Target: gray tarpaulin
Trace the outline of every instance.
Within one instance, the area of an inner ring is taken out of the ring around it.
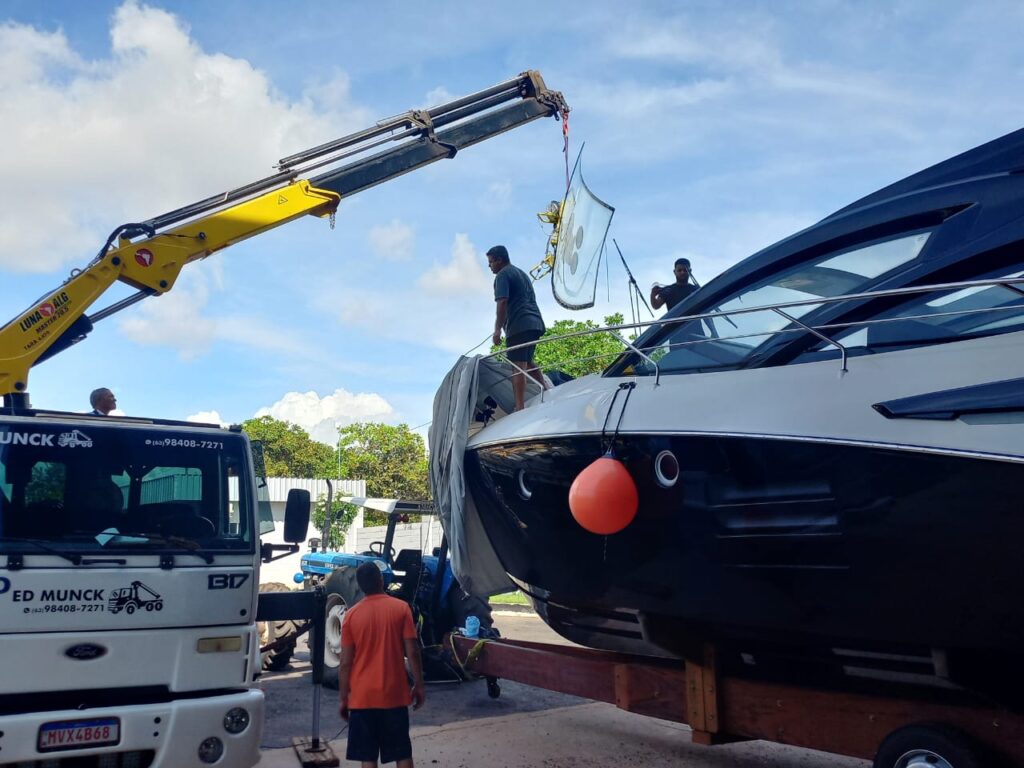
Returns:
[[[488,395],[496,402],[495,419],[512,411],[514,401],[510,378],[513,368],[507,363],[478,356],[463,356],[445,377],[434,398],[432,424],[429,431],[430,479],[434,501],[448,539],[452,568],[463,589],[472,594],[483,597],[510,590],[512,586],[484,530],[471,496],[467,495],[464,468],[465,447],[470,434],[484,426],[473,419]],[[539,385],[527,378],[527,398],[540,392]]]

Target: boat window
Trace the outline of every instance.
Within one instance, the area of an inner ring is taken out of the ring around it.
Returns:
[[[862,291],[878,277],[916,258],[930,237],[930,231],[918,232],[826,254],[817,259],[781,271],[759,282],[747,286],[713,307],[700,308],[701,313],[721,312],[723,316],[692,321],[667,327],[644,345],[644,352],[657,363],[662,373],[682,373],[734,367],[742,364],[764,344],[786,328],[795,328],[789,319],[773,310],[756,308],[794,302],[808,302],[782,310],[796,319],[822,306],[814,299],[829,298]],[[644,361],[630,359],[609,371],[613,375],[654,375],[654,367]]]
[[[834,338],[848,348],[867,352],[926,345],[1020,330],[1024,329],[1024,284],[974,287],[917,295],[897,307],[888,309],[872,317],[863,324],[835,334]],[[972,278],[980,280],[1008,279],[1024,277],[1024,271],[1019,264]],[[823,343],[814,345],[809,354],[828,352],[828,345]]]

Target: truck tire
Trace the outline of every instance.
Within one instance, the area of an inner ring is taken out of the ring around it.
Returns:
[[[261,647],[281,639],[297,635],[297,627],[295,622],[291,620],[280,620],[282,621],[258,622],[259,640]],[[262,653],[261,657],[262,669],[269,671],[280,671],[286,669],[290,662],[295,649],[294,641],[280,648]],[[282,583],[274,582],[260,585],[259,592],[291,592],[290,588]]]
[[[356,568],[343,566],[333,571],[325,582],[326,600],[326,612],[324,648],[324,667],[323,686],[334,690],[338,689],[338,679],[337,670],[340,662],[342,623],[346,611],[360,601],[365,595],[356,580]]]

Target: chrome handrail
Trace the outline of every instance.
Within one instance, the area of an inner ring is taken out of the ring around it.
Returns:
[[[551,342],[603,333],[609,333],[627,348],[641,356],[655,367],[656,385],[660,377],[660,365],[623,336],[620,331],[638,331],[653,327],[665,327],[703,320],[725,319],[731,316],[761,312],[773,312],[796,324],[799,328],[784,328],[727,336],[708,337],[672,343],[669,348],[683,347],[715,341],[723,341],[764,336],[769,337],[786,333],[811,333],[840,350],[843,372],[847,371],[848,353],[844,346],[825,335],[821,331],[904,321],[1005,311],[1021,311],[1021,306],[989,307],[888,318],[880,318],[810,326],[782,310],[795,307],[814,306],[859,300],[1000,286],[1019,293],[1024,292],[1014,286],[1024,285],[1024,276],[1018,277],[963,281],[862,292],[734,309],[591,328],[550,337],[542,337],[536,341],[503,349],[481,356],[485,358],[503,357],[508,351]],[[596,355],[564,362],[575,362],[607,356]]]

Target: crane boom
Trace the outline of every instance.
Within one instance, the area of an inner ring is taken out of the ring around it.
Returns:
[[[539,72],[529,71],[498,85],[430,109],[413,110],[379,122],[372,127],[279,160],[276,174],[142,222],[125,224],[114,230],[94,260],[0,329],[0,390],[6,408],[29,408],[27,388],[29,369],[86,337],[94,323],[149,296],[171,291],[184,265],[306,215],[333,216],[341,199],[444,158],[452,158],[463,149],[544,116],[564,117],[570,109],[560,93],[548,90]],[[87,316],[86,311],[117,281],[138,289],[137,293]],[[390,142],[397,146],[374,152]]]

